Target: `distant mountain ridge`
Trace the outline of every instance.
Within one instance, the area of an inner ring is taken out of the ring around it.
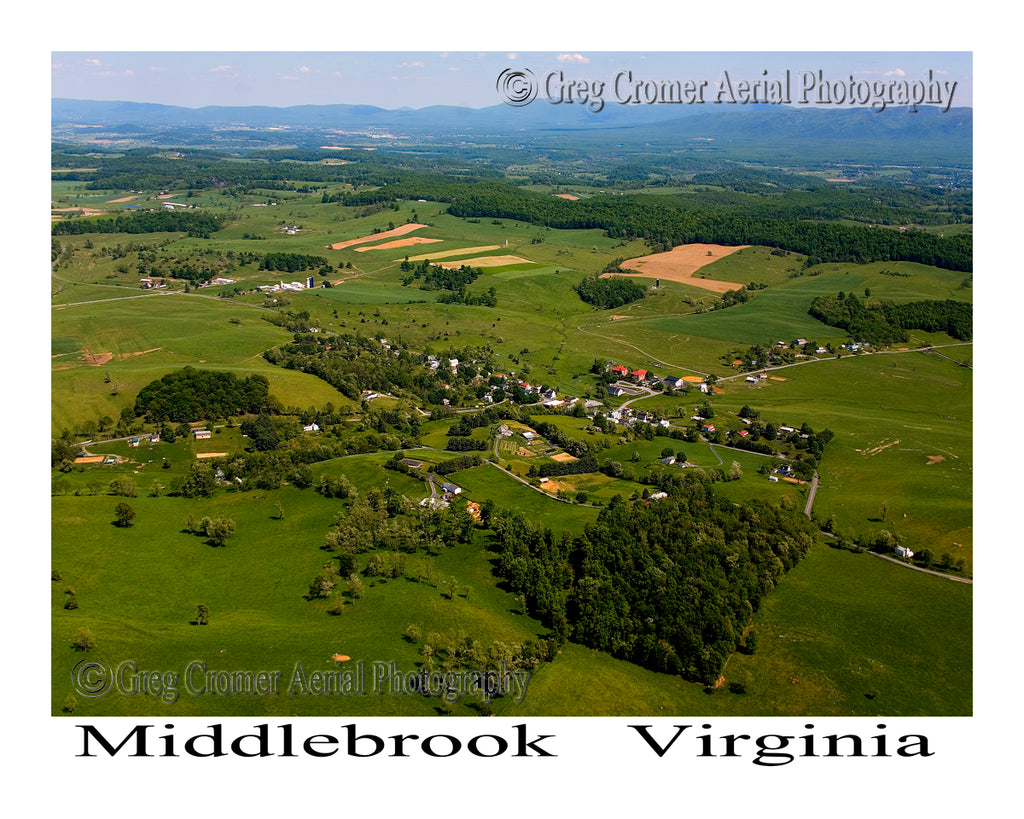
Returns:
[[[946,112],[923,105],[916,114],[894,107],[878,114],[868,109],[823,108],[765,105],[624,105],[608,102],[599,113],[577,104],[554,105],[543,100],[518,108],[501,104],[480,109],[442,105],[419,108],[386,109],[367,105],[333,104],[284,107],[256,106],[211,106],[196,108],[122,101],[97,101],[56,98],[51,103],[52,125],[81,125],[154,127],[243,125],[250,127],[352,128],[406,131],[410,133],[465,131],[575,129],[598,130],[610,128],[649,127],[671,129],[681,136],[717,136],[708,132],[715,129],[723,136],[757,138],[772,135],[796,137],[837,135],[856,130],[858,136],[904,133],[922,136],[970,137],[973,125],[973,109],[956,107]]]

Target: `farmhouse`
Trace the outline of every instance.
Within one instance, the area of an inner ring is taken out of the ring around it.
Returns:
[[[616,385],[610,385],[606,388],[609,395],[617,397],[622,395],[625,391],[624,389]]]
[[[629,371],[627,367],[620,365],[611,367],[611,372],[620,377],[627,375]]]
[[[899,557],[908,558],[912,558],[915,553],[908,548],[902,545],[895,548],[895,554]]]
[[[310,424],[303,427],[303,432],[316,432],[320,431],[319,425],[314,422]]]
[[[405,459],[401,459],[401,463],[410,469],[420,470],[424,464],[420,461],[406,458]]]
[[[639,383],[645,380],[648,375],[648,371],[644,369],[639,369],[630,373],[630,377],[635,381]]]
[[[672,375],[662,378],[663,382],[665,385],[674,389],[682,388],[685,383],[684,379],[677,376]]]
[[[448,495],[456,495],[462,493],[462,488],[452,483],[447,482],[442,484],[442,490]]]
[[[209,439],[211,436],[211,431],[206,429],[196,429],[192,431],[196,440],[200,440]]]

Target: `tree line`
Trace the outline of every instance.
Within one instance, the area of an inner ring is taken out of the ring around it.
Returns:
[[[223,223],[222,218],[209,213],[193,210],[176,209],[170,210],[163,209],[154,211],[90,219],[74,219],[55,222],[51,229],[52,235],[66,235],[90,233],[122,233],[133,234],[167,232],[185,232],[191,237],[208,238],[211,233],[220,229]]]
[[[814,299],[809,309],[810,315],[827,324],[845,330],[854,339],[876,345],[885,345],[906,342],[908,338],[907,330],[915,329],[930,332],[944,332],[959,340],[970,340],[973,335],[973,310],[969,303],[951,300],[928,300],[899,304],[888,301],[861,299],[854,294],[840,291],[836,296],[822,296]]]

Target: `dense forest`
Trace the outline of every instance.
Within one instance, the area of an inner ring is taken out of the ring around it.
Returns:
[[[587,277],[574,288],[583,301],[600,309],[612,309],[643,298],[646,293],[646,287],[634,280],[620,276],[613,276],[602,278]]]
[[[929,300],[900,304],[880,300],[860,299],[855,294],[839,292],[836,296],[817,297],[812,303],[808,313],[829,325],[843,329],[856,340],[878,345],[906,342],[908,338],[907,330],[917,329],[928,332],[945,332],[959,340],[971,340],[973,335],[973,321],[972,306],[968,303],[950,300]]]
[[[209,213],[192,210],[169,210],[163,209],[150,212],[143,212],[109,218],[104,217],[93,219],[76,219],[56,222],[52,226],[52,235],[64,235],[90,233],[122,233],[133,234],[167,232],[185,232],[191,237],[209,238],[209,234],[221,228],[223,224],[222,218]]]
[[[147,385],[140,390],[134,406],[134,416],[144,416],[150,422],[188,422],[228,417],[232,415],[274,412],[280,410],[280,405],[269,393],[269,383],[266,377],[256,374],[241,379],[230,372],[197,369],[185,367]]]
[[[529,522],[519,513],[498,514],[494,522],[496,544],[500,554],[499,571],[512,592],[523,596],[530,612],[551,628],[555,635],[650,668],[710,684],[717,678],[728,656],[743,643],[743,633],[761,600],[804,554],[813,541],[814,524],[795,511],[756,502],[739,505],[717,498],[707,478],[689,470],[672,477],[666,485],[668,498],[630,503],[615,498],[580,537],[559,536]]]

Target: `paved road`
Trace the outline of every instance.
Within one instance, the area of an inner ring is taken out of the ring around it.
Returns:
[[[804,511],[806,516],[810,518],[812,514],[812,509],[819,482],[819,476],[817,472],[815,472],[811,481],[810,490]]]
[[[902,560],[886,555],[874,552],[867,552],[870,554],[913,570],[925,573],[957,582],[973,585],[973,580],[969,578],[963,578],[913,565]]]

